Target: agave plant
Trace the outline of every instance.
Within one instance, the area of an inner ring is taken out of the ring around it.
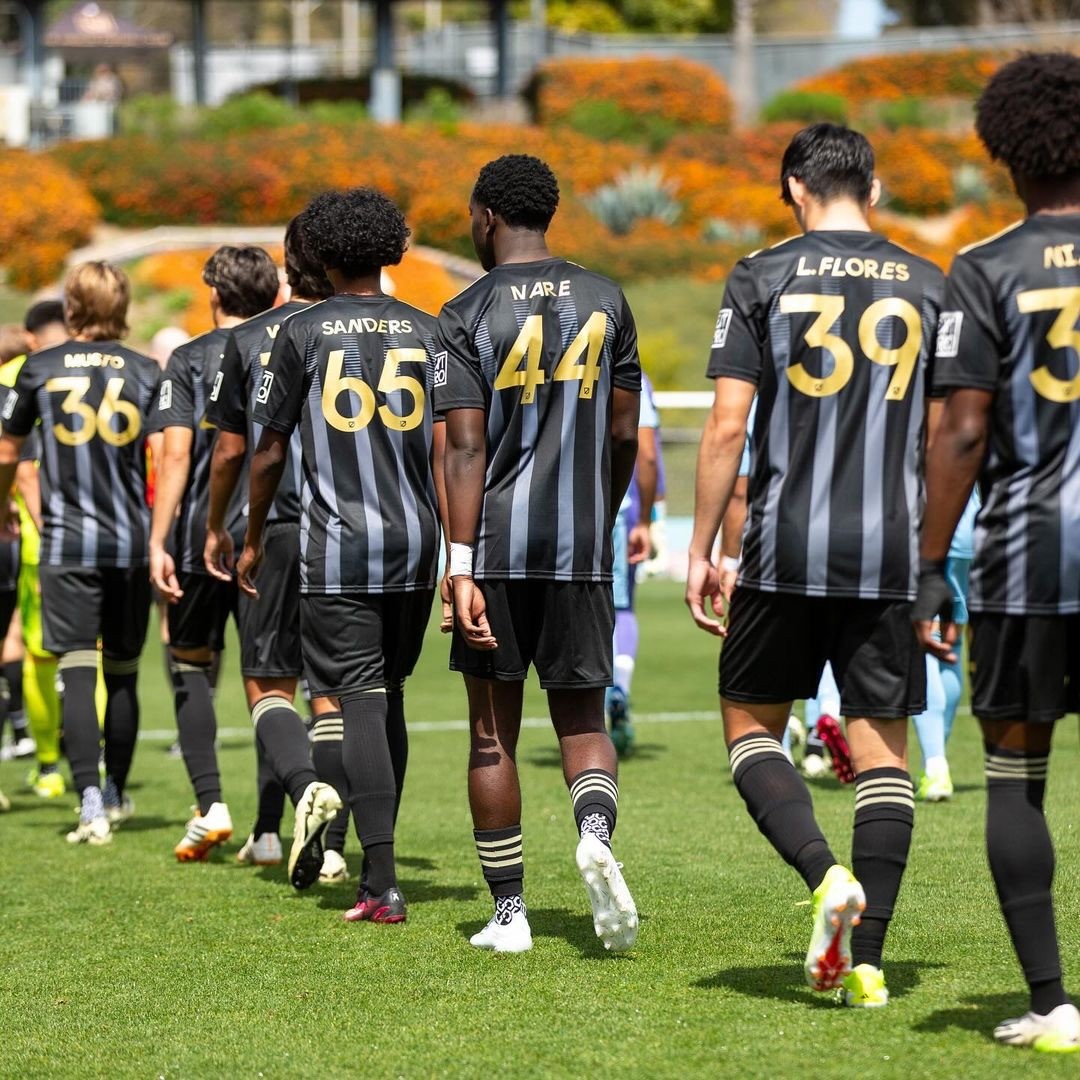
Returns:
[[[662,169],[657,166],[645,167],[635,166],[615,177],[615,181],[596,190],[585,202],[591,213],[616,235],[626,235],[638,219],[654,219],[672,225],[680,216],[682,208],[675,196],[677,184],[665,177]]]

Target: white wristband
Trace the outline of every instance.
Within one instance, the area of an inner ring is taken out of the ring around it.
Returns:
[[[721,557],[720,564],[721,571],[725,572],[738,571],[742,559],[725,555]]]
[[[474,550],[473,545],[451,542],[450,547],[449,561],[450,577],[462,576],[471,577],[473,573]]]

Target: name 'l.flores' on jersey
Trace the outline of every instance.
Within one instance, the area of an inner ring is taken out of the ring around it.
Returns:
[[[431,462],[433,416],[431,399],[435,336],[435,318],[390,297],[343,294],[309,307],[289,317],[279,328],[254,404],[254,422],[289,436],[298,424],[301,432],[301,591],[311,594],[402,592],[434,587],[440,528]]]
[[[754,382],[759,391],[740,582],[754,588],[813,596],[912,599],[917,566],[917,533],[923,502],[922,461],[928,359],[932,354],[944,280],[941,270],[874,233],[851,231],[814,231],[741,260],[730,276],[717,323],[707,374],[712,378],[727,376]]]
[[[149,511],[146,498],[146,450],[147,419],[162,375],[155,361],[116,342],[67,342],[29,356],[3,406],[3,429],[15,436],[29,436],[39,418],[41,442],[40,466],[42,527],[40,560],[43,565],[130,568],[148,564]]]
[[[439,318],[439,347],[447,356],[436,382],[436,406],[442,413],[460,407],[486,410],[487,466],[483,506],[476,541],[474,568],[477,578],[570,580],[604,582],[612,581],[610,428],[613,386],[638,393],[642,387],[636,330],[626,299],[615,282],[560,258],[499,266],[444,306]]]

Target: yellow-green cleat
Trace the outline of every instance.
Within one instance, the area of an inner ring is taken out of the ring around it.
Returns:
[[[1045,1053],[1072,1053],[1080,1051],[1080,1012],[1071,1002],[1059,1006],[1046,1015],[1029,1012],[1023,1016],[1003,1021],[994,1031],[996,1041],[1009,1045],[1028,1046]]]
[[[844,978],[842,984],[842,1003],[846,1006],[854,1008],[880,1008],[888,1004],[889,996],[883,972],[878,968],[868,964],[860,964],[851,970]]]
[[[36,767],[28,775],[27,782],[37,796],[43,799],[55,799],[63,796],[67,790],[63,777],[59,771],[43,772]]]
[[[814,927],[805,962],[805,973],[808,984],[815,990],[826,991],[838,987],[851,969],[850,939],[852,927],[858,924],[866,903],[863,888],[849,870],[835,863],[829,870],[813,895]]]

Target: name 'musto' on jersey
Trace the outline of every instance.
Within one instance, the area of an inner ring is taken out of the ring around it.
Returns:
[[[944,279],[938,268],[872,232],[819,230],[805,234],[741,260],[728,279],[706,375],[739,378],[757,385],[759,401],[752,440],[753,456],[740,583],[763,591],[872,599],[913,599],[918,559],[916,536],[923,504],[922,459],[928,360],[932,353]]]
[[[616,283],[558,257],[539,261],[498,266],[444,306],[439,318],[439,346],[446,358],[436,381],[436,406],[442,413],[458,408],[485,409],[487,429],[487,474],[474,558],[477,579],[536,579],[611,582],[610,425],[613,386],[639,393],[642,384],[635,324],[625,298]]]

